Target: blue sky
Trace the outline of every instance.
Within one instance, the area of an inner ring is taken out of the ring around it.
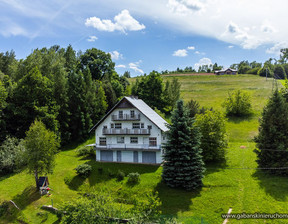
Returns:
[[[35,1],[27,0],[0,0],[0,52],[14,50],[18,59],[27,57],[35,48],[49,47],[56,44],[66,48],[70,43],[75,50],[85,50],[94,47],[111,53],[113,60],[116,64],[116,69],[119,74],[123,74],[127,69],[134,76],[153,71],[174,70],[178,67],[183,68],[190,65],[194,68],[202,64],[217,63],[226,67],[234,63],[238,63],[243,60],[263,62],[270,58],[279,58],[280,49],[288,46],[287,41],[288,31],[287,16],[288,1],[282,0],[193,0],[148,0],[144,1],[132,0],[84,0],[80,1],[72,0],[39,0]]]

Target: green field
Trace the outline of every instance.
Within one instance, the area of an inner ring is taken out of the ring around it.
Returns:
[[[41,209],[40,206],[51,204],[52,198],[55,208],[63,201],[68,201],[73,198],[79,197],[79,193],[94,191],[106,191],[115,196],[129,199],[135,197],[145,197],[146,192],[157,191],[162,204],[161,206],[162,214],[168,216],[174,216],[184,223],[203,223],[215,224],[224,222],[220,213],[226,213],[231,206],[233,213],[252,213],[256,212],[275,213],[287,213],[288,189],[288,183],[287,178],[270,176],[257,169],[256,156],[253,152],[255,145],[252,138],[257,134],[258,122],[263,107],[272,91],[273,83],[271,79],[266,80],[262,77],[250,75],[238,75],[236,76],[184,76],[178,77],[182,85],[181,90],[181,97],[186,101],[193,99],[197,100],[201,106],[212,107],[223,112],[221,105],[229,91],[236,89],[246,90],[251,93],[254,112],[253,117],[241,119],[231,119],[227,121],[227,129],[229,136],[229,146],[227,153],[226,164],[209,164],[204,179],[204,187],[198,192],[188,192],[181,190],[170,189],[161,183],[161,167],[144,165],[124,164],[98,163],[92,158],[77,157],[75,149],[80,145],[71,145],[57,155],[54,174],[49,176],[50,183],[52,190],[52,197],[45,196],[41,197],[35,191],[33,175],[29,175],[24,171],[20,173],[0,178],[0,201],[7,200],[13,200],[22,211],[11,210],[13,214],[2,218],[1,223],[19,222],[23,220],[28,223],[57,223],[57,217]],[[140,185],[128,186],[126,180],[119,182],[107,175],[108,171],[114,173],[122,169],[125,173],[138,172],[142,175]],[[84,180],[76,176],[74,168],[78,165],[87,162],[93,166],[93,172],[90,177]],[[229,223],[288,223],[284,220],[270,220],[245,219],[241,220],[230,220]],[[99,174],[98,167],[103,168],[105,174]],[[82,144],[93,142],[93,138]],[[173,77],[164,77],[165,81]]]

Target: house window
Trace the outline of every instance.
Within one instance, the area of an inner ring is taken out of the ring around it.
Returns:
[[[119,118],[122,119],[123,119],[123,111],[119,111]]]
[[[144,123],[141,123],[141,128],[144,128]]]
[[[115,123],[115,129],[121,129],[122,127],[122,123]]]
[[[114,124],[112,122],[111,124],[111,128],[114,128]]]
[[[117,137],[117,143],[124,143],[124,137]]]
[[[137,144],[138,144],[138,137],[130,137],[130,143]]]
[[[152,125],[148,125],[147,127],[148,129],[152,129]]]
[[[139,129],[140,127],[140,123],[132,123],[132,128],[135,129]]]
[[[157,138],[155,137],[150,137],[149,140],[149,146],[157,146]]]
[[[99,144],[102,146],[106,146],[106,137],[99,137]]]
[[[134,118],[135,116],[135,111],[133,110],[131,110],[130,113],[131,118]]]
[[[104,127],[103,125],[103,129],[107,129],[107,128],[106,124]]]

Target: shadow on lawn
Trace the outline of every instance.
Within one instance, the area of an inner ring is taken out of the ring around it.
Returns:
[[[226,160],[222,162],[212,162],[205,164],[206,172],[205,170],[204,176],[207,176],[214,173],[219,172],[223,170],[228,167],[227,162]]]
[[[169,187],[162,182],[159,182],[155,189],[158,193],[159,198],[162,203],[161,208],[162,213],[163,211],[163,215],[169,215],[176,216],[178,212],[182,212],[190,210],[190,207],[193,203],[193,199],[200,196],[201,189],[192,191],[187,191],[183,189],[174,189]]]
[[[265,173],[264,171],[260,170],[256,170],[256,172],[251,176],[254,178],[259,180],[259,183],[260,187],[264,189],[266,193],[273,197],[275,200],[280,201],[287,201],[288,191],[288,186],[287,177],[279,176],[274,176],[271,174]]]
[[[22,210],[28,206],[30,204],[35,201],[36,201],[41,198],[40,194],[38,190],[35,186],[29,186],[25,188],[21,194],[17,194],[17,195],[13,197],[12,201],[14,201],[17,206]]]
[[[136,164],[118,163],[100,162],[96,162],[94,157],[93,160],[92,160],[86,163],[92,166],[92,172],[89,176],[88,179],[90,186],[93,186],[98,183],[104,182],[116,177],[118,170],[124,172],[126,176],[130,173],[134,173],[136,172],[140,174],[149,173],[154,173],[160,167],[158,166],[152,165]]]
[[[252,114],[250,115],[243,116],[241,117],[233,116],[229,116],[228,118],[228,122],[235,123],[233,124],[238,124],[245,121],[249,122],[249,121],[253,120],[253,119],[255,115],[256,114]]]

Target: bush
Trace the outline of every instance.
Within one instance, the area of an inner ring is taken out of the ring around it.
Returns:
[[[222,106],[225,107],[226,113],[226,115],[231,116],[239,116],[237,117],[246,116],[252,114],[252,111],[251,98],[249,93],[241,90],[236,90],[231,93],[229,92],[227,97]]]
[[[118,181],[122,181],[124,179],[125,175],[125,173],[123,171],[119,170],[118,171],[116,177]]]
[[[80,148],[77,150],[77,155],[80,156],[95,156],[95,151],[93,147],[90,147],[84,146]]]
[[[16,138],[11,137],[7,137],[6,139],[0,147],[0,173],[5,174],[11,173],[18,170],[27,164],[27,160],[25,158],[24,154],[25,152],[25,148],[23,144],[23,140],[20,140]]]
[[[196,115],[196,120],[195,125],[200,128],[200,131],[202,135],[201,140],[201,145],[203,160],[205,162],[217,161],[221,161],[225,160],[225,151],[228,145],[227,141],[226,126],[225,124],[226,120],[224,116],[220,112],[216,111],[208,111],[204,114]]]
[[[98,172],[99,174],[103,174],[103,168],[101,166],[99,169],[98,167]]]
[[[140,174],[136,172],[137,173],[130,173],[128,174],[128,178],[127,183],[132,185],[137,184],[140,182]]]
[[[4,201],[1,205],[0,203],[0,217],[1,217],[7,212],[9,205],[8,206],[8,201]]]
[[[257,75],[259,70],[262,68],[260,67],[256,67],[254,68],[253,68],[247,71],[247,74],[250,74]]]
[[[272,77],[273,75],[273,73],[269,67],[266,66],[264,67],[259,70],[258,71],[257,73],[259,76],[266,77],[266,71],[267,73],[267,77]],[[267,72],[266,70],[267,67]]]
[[[75,169],[77,174],[82,177],[86,177],[85,178],[89,176],[92,170],[92,169],[91,165],[87,164],[82,164],[80,165],[76,168]]]
[[[115,176],[115,175],[109,168],[107,171],[109,177],[111,177],[111,178]]]
[[[287,78],[285,70],[283,66],[279,64],[277,65],[275,65],[274,71],[274,75],[276,79],[285,79]]]

